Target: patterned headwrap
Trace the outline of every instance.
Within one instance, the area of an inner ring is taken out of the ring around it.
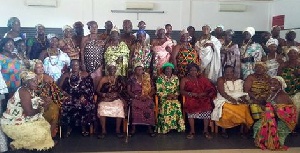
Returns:
[[[51,39],[55,37],[58,38],[56,35],[56,34],[51,33],[47,35],[47,38],[50,42]]]
[[[12,28],[13,24],[17,21],[20,22],[20,20],[16,17],[13,17],[9,18],[9,19],[7,23],[7,27],[9,28]]]
[[[114,26],[111,30],[111,32],[114,31],[118,32],[120,35],[120,30],[116,27],[118,26]]]
[[[285,50],[284,50],[286,55],[292,50],[296,50],[294,51],[299,52],[299,49],[295,46],[291,46],[291,47]]]
[[[188,33],[187,29],[182,29],[180,33],[180,37],[181,36],[185,34],[189,34]]]
[[[266,45],[267,47],[273,44],[277,46],[278,46],[278,40],[273,38],[270,38],[266,43]]]
[[[162,29],[165,30],[165,28],[161,27],[157,27],[155,34],[156,36],[158,33],[158,31]]]
[[[283,91],[287,86],[287,84],[286,84],[284,79],[280,76],[275,76],[271,77],[279,81],[281,84]]]
[[[138,30],[137,33],[137,35],[145,34],[146,36],[146,34],[145,30]]]
[[[134,64],[134,69],[137,67],[144,67],[144,64],[142,62],[138,62]]]
[[[248,31],[251,36],[252,38],[255,34],[255,29],[252,27],[247,27],[243,32],[247,31],[247,33]]]
[[[62,27],[62,31],[64,32],[65,30],[70,29],[72,30],[72,27],[68,25],[66,25]]]
[[[36,74],[34,72],[26,70],[25,70],[21,72],[20,77],[22,82],[25,83],[26,83],[30,80],[36,77]]]
[[[223,31],[225,27],[222,25],[220,24],[215,27],[217,28],[221,28]]]
[[[165,69],[167,67],[171,67],[173,70],[175,68],[173,64],[169,62],[168,62],[164,64],[163,63],[162,69]]]
[[[42,64],[43,66],[43,62],[41,60],[37,59],[34,59],[29,61],[30,63],[30,70],[34,72],[34,71],[36,64]]]
[[[257,62],[256,61],[255,66],[260,65],[264,67],[266,70],[267,68],[267,66],[265,62]]]

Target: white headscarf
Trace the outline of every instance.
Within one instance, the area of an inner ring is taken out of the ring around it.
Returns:
[[[273,38],[270,38],[266,43],[266,45],[267,47],[273,44],[276,44],[274,45],[278,46],[278,40]]]
[[[120,30],[116,27],[118,26],[114,26],[111,30],[111,32],[114,31],[118,32],[120,35]]]
[[[156,36],[158,33],[158,31],[162,29],[165,30],[165,28],[161,27],[157,27],[155,34]]]
[[[217,28],[221,28],[223,31],[225,27],[222,25],[220,24],[215,27]]]
[[[291,50],[295,50],[295,51],[299,52],[299,49],[295,46],[291,46],[291,47],[285,50],[285,54],[288,54]]]
[[[66,25],[62,27],[62,30],[63,32],[68,29],[72,29],[72,27],[68,25]]]
[[[189,34],[188,33],[187,29],[182,29],[180,33],[181,36],[185,34]]]
[[[275,76],[271,77],[279,81],[281,84],[283,91],[287,86],[287,84],[286,84],[284,79],[280,76]]]
[[[252,38],[255,34],[255,29],[252,27],[247,27],[243,32],[247,31],[247,33],[248,31],[251,36]]]

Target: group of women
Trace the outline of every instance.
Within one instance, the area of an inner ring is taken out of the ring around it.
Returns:
[[[243,30],[243,44],[237,45],[232,42],[233,30],[228,30],[219,32],[212,36],[208,24],[202,27],[203,34],[197,42],[194,35],[195,29],[190,27],[181,31],[179,43],[171,38],[172,27],[169,23],[163,28],[157,28],[156,34],[157,38],[152,38],[150,42],[146,41],[145,22],[141,21],[135,37],[132,33],[132,24],[130,20],[123,20],[123,34],[109,21],[105,23],[106,30],[104,34],[98,34],[98,22],[92,21],[87,23],[90,34],[83,37],[81,22],[76,22],[73,27],[67,26],[62,27],[63,38],[59,38],[54,34],[45,35],[45,27],[39,23],[36,27],[36,38],[23,38],[20,29],[20,20],[15,17],[9,19],[8,24],[10,30],[1,41],[0,63],[1,61],[0,91],[5,110],[1,119],[0,139],[6,140],[2,132],[13,140],[9,145],[11,149],[47,150],[53,147],[55,143],[54,139],[60,126],[65,137],[69,137],[74,127],[79,125],[82,136],[88,136],[93,131],[88,128],[96,125],[99,118],[101,130],[97,138],[102,139],[107,135],[106,124],[106,117],[116,118],[116,136],[122,138],[121,124],[125,117],[130,117],[130,136],[135,134],[137,125],[147,125],[149,136],[153,137],[158,133],[166,134],[173,130],[183,133],[186,129],[184,116],[186,112],[188,118],[189,132],[186,138],[192,140],[195,136],[195,119],[204,119],[203,136],[209,140],[213,138],[209,130],[210,125],[215,132],[218,126],[222,128],[221,136],[228,138],[226,129],[239,126],[241,135],[245,136],[249,134],[249,129],[253,126],[255,145],[263,149],[281,150],[288,149],[284,145],[284,141],[289,133],[293,132],[297,122],[300,102],[299,67],[299,46],[289,45],[295,39],[292,31],[288,33],[286,41],[278,37],[278,27],[273,27],[271,36],[265,43],[265,49],[259,44],[252,41],[255,31],[251,26]],[[2,141],[0,147],[5,149],[6,141]],[[155,99],[158,99],[158,106],[155,106]],[[218,31],[225,29],[218,26]]]

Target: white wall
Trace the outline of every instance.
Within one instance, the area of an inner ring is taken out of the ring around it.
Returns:
[[[85,23],[90,20],[94,20],[98,22],[100,28],[104,28],[104,22],[107,20],[111,20],[119,27],[121,26],[124,19],[128,19],[132,20],[135,30],[138,22],[136,14],[125,14],[111,13],[111,10],[125,10],[125,1],[149,1],[155,3],[155,10],[164,11],[166,12],[162,14],[139,14],[139,19],[145,21],[147,25],[147,29],[154,29],[167,23],[171,23],[173,25],[173,29],[178,30],[185,28],[189,25],[195,26],[197,30],[200,30],[202,25],[209,24],[213,27],[218,24],[223,24],[227,28],[231,28],[235,30],[242,30],[248,26],[253,26],[257,31],[269,30],[270,24],[270,13],[273,2],[242,1],[228,2],[219,2],[219,0],[58,0],[59,4],[57,8],[39,7],[29,7],[25,5],[25,0],[0,0],[0,27],[6,27],[7,19],[12,16],[18,16],[23,27],[32,27],[38,23],[42,23],[47,27],[61,27],[66,24],[71,24],[79,20]],[[218,11],[220,3],[241,4],[247,5],[247,12],[220,12]]]

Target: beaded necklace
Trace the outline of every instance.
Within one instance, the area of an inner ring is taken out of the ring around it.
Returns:
[[[59,50],[55,49],[54,51],[52,48],[52,50],[48,48],[47,47],[47,52],[49,59],[51,65],[54,66],[58,64],[59,60]],[[58,59],[54,61],[54,64],[52,60],[54,59]],[[53,58],[52,56],[57,56]]]
[[[80,83],[82,80],[80,70],[78,73],[79,78],[78,81],[72,84],[71,81],[71,77],[74,75],[75,76],[75,74],[71,73],[73,72],[71,70],[70,75],[68,81],[69,84],[71,88],[76,89],[77,89],[80,84]]]

